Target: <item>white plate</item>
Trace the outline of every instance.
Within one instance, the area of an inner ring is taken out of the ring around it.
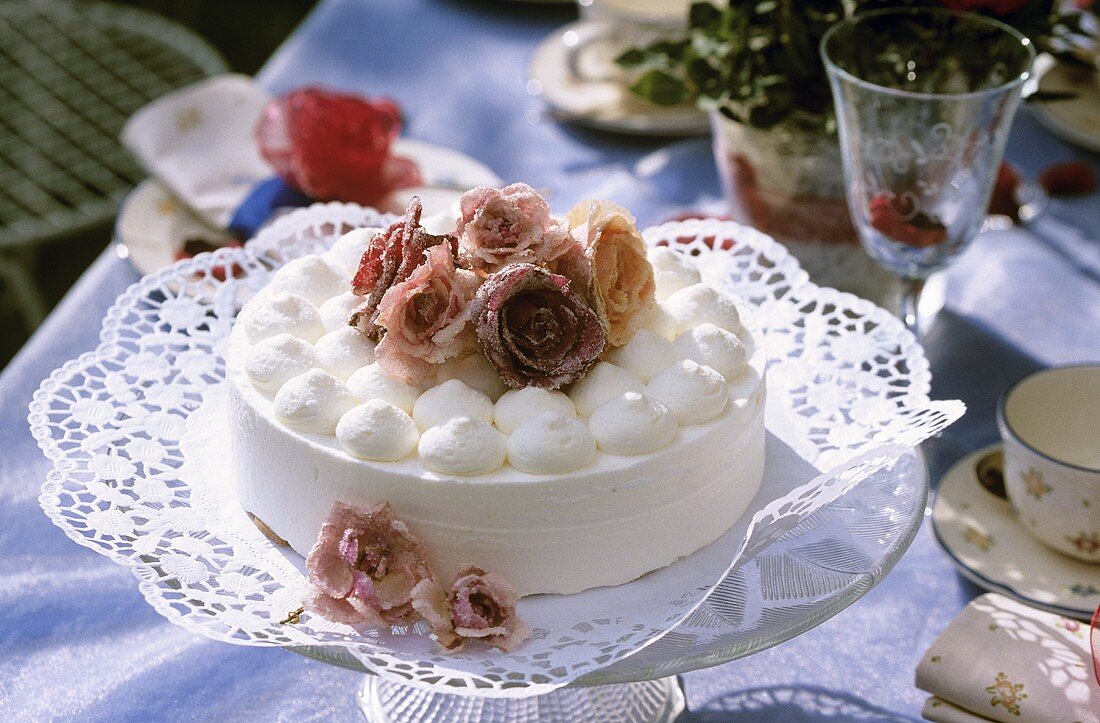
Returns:
[[[1039,87],[1042,92],[1060,92],[1065,91],[1077,93],[1077,97],[1072,99],[1031,104],[1031,108],[1037,120],[1053,134],[1071,143],[1093,151],[1100,152],[1100,71],[1089,74],[1084,72],[1080,77],[1064,65],[1056,64],[1042,76]]]
[[[139,184],[124,200],[115,225],[115,238],[119,255],[130,260],[140,273],[148,274],[171,265],[188,238],[201,238],[217,244],[230,240],[230,236],[202,221],[154,179],[147,179]],[[426,216],[450,212],[464,190],[480,185],[499,186],[502,180],[483,163],[457,151],[422,141],[402,138],[393,143],[393,153],[414,159],[420,168],[426,185],[397,191],[379,203],[380,210],[402,213],[412,195],[420,195]]]
[[[999,443],[971,453],[955,464],[942,480],[937,490],[932,515],[933,530],[938,541],[964,577],[983,588],[1010,596],[1026,604],[1067,616],[1088,621],[1100,603],[1100,566],[1081,562],[1060,554],[1043,545],[1018,523],[1008,502],[985,490],[978,480],[974,467],[985,455],[1001,450]]]
[[[568,58],[571,45],[576,45],[576,36],[585,21],[578,21],[559,28],[541,42],[536,49],[529,68],[529,92],[540,97],[563,119],[599,129],[638,135],[699,135],[709,132],[707,115],[692,105],[686,104],[670,107],[654,105],[633,94],[621,82],[584,80],[576,77],[570,72]]]

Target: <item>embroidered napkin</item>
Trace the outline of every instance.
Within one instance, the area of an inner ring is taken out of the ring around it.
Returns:
[[[916,686],[932,694],[922,712],[926,719],[943,723],[972,723],[990,721],[1021,723],[1100,723],[1100,687],[1093,675],[1088,624],[1026,606],[1004,596],[990,593],[973,600],[932,645],[916,669]]]
[[[272,179],[276,172],[260,154],[253,139],[253,130],[263,108],[271,96],[246,75],[228,74],[209,78],[164,96],[144,107],[131,117],[122,131],[121,140],[147,170],[206,222],[220,229],[227,229],[244,201],[264,182]]]

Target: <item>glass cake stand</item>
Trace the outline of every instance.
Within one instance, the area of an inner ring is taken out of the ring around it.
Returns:
[[[878,472],[812,515],[770,547],[736,568],[689,618],[660,639],[619,662],[577,679],[573,684],[544,695],[515,699],[472,696],[372,675],[343,648],[328,646],[290,647],[291,651],[331,665],[366,673],[357,703],[368,720],[380,723],[411,723],[415,721],[464,721],[507,722],[553,720],[673,721],[685,708],[684,696],[676,675],[736,660],[777,645],[821,624],[867,594],[893,568],[919,531],[928,500],[928,472],[920,451],[911,450],[892,467]]]

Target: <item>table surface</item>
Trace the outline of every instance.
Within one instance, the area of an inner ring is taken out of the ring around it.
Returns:
[[[0,692],[0,709],[16,720],[303,719],[355,718],[353,693],[360,676],[277,650],[231,646],[193,636],[163,619],[141,599],[131,572],[68,540],[38,509],[37,494],[48,468],[26,429],[26,404],[43,377],[63,362],[95,347],[102,316],[115,297],[139,277],[129,265],[107,249],[0,377]],[[275,93],[309,82],[396,97],[407,111],[407,135],[462,150],[486,162],[508,181],[521,179],[547,191],[555,208],[564,208],[585,194],[646,202],[639,221],[651,224],[672,208],[712,203],[719,193],[712,165],[701,159],[695,172],[638,180],[638,161],[650,168],[675,152],[698,153],[698,142],[665,147],[668,141],[632,139],[562,125],[545,116],[539,100],[527,93],[526,66],[538,41],[574,16],[570,7],[466,0],[407,0],[401,3],[325,0],[274,55],[259,77]],[[910,550],[884,582],[848,610],[794,640],[748,658],[683,676],[689,703],[698,721],[915,720],[925,697],[912,683],[920,655],[978,589],[959,577],[925,525]],[[981,235],[948,274],[947,306],[924,341],[934,374],[933,397],[964,399],[970,412],[926,449],[933,480],[966,451],[997,439],[993,406],[1002,389],[1026,372],[1047,365],[1100,359],[1100,281],[1077,271],[1073,263],[1026,230]],[[1091,157],[1048,135],[1025,113],[1018,118],[1007,154],[1030,178],[1052,161]],[[1100,198],[1052,203],[1051,214],[1100,235]]]

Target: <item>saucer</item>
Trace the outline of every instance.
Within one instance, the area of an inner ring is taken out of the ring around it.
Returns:
[[[186,239],[201,238],[218,246],[232,239],[228,234],[207,224],[154,179],[146,179],[127,195],[119,212],[114,231],[120,257],[129,259],[140,273],[148,274],[173,264]],[[502,181],[492,170],[478,160],[452,149],[413,139],[400,138],[392,145],[393,153],[411,158],[418,164],[425,185],[395,191],[379,203],[379,210],[403,214],[411,196],[420,195],[426,216],[450,212],[464,191],[476,186],[499,186]]]
[[[592,21],[579,21],[563,26],[541,41],[535,51],[529,67],[528,91],[541,98],[561,119],[597,129],[636,135],[677,136],[700,135],[710,132],[707,116],[693,105],[685,104],[669,107],[655,105],[637,96],[617,80],[587,80],[573,76],[569,69],[569,49],[577,43],[578,31]]]
[[[1100,566],[1077,561],[1047,548],[1018,523],[1008,502],[985,489],[975,473],[975,465],[984,457],[1001,449],[999,443],[969,454],[953,466],[943,478],[936,492],[932,513],[932,526],[936,539],[963,576],[980,587],[1007,595],[1029,605],[1073,618],[1089,620],[1100,603]]]
[[[1039,90],[1046,92],[1072,92],[1077,94],[1075,98],[1039,103],[1032,103],[1030,107],[1037,120],[1053,134],[1071,143],[1093,151],[1100,152],[1100,70],[1091,72],[1070,68],[1063,64],[1054,64],[1040,79]]]

